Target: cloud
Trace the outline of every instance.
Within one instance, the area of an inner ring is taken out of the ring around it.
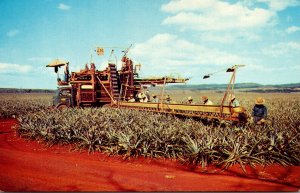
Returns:
[[[264,26],[268,25],[272,25],[275,23],[274,20],[275,12],[266,9],[260,8],[249,8],[244,4],[238,2],[233,4],[226,2],[214,0],[180,0],[176,1],[172,1],[167,4],[162,5],[161,10],[175,15],[170,16],[165,19],[162,23],[164,25],[176,25],[180,26],[182,30],[190,29],[200,31],[213,31],[236,30],[246,30],[255,28],[257,29]]]
[[[61,3],[60,3],[58,7],[58,9],[66,11],[70,9],[71,7],[71,6]]]
[[[300,27],[296,26],[292,26],[288,28],[287,28],[286,32],[289,34],[294,33],[298,31],[300,31]]]
[[[287,8],[287,7],[291,7],[298,6],[300,5],[300,2],[297,0],[257,0],[257,2],[259,2],[266,3],[270,9],[270,10],[275,11],[281,11]]]
[[[250,42],[259,40],[262,38],[258,34],[252,33],[246,31],[242,31],[238,32],[238,31],[234,33],[230,32],[202,32],[199,37],[199,39],[203,42],[207,42],[226,43],[234,43],[235,41],[240,39],[241,40],[245,43],[246,42]]]
[[[282,42],[275,44],[272,45],[262,50],[262,52],[266,55],[268,55],[274,57],[279,57],[283,56],[288,57],[295,56],[295,54],[299,55],[300,51],[300,43],[291,41],[289,42]]]
[[[53,59],[50,57],[32,57],[27,59],[29,60],[27,61],[36,62],[42,63],[49,62]]]
[[[8,63],[1,63],[0,61],[0,72],[1,74],[12,73],[27,73],[32,70],[32,67],[29,65],[14,64]]]
[[[183,72],[189,69],[189,71],[194,71],[191,69],[196,69],[198,72],[201,66],[207,68],[207,67],[218,68],[227,67],[235,64],[248,63],[253,62],[251,59],[242,57],[238,55],[230,53],[213,48],[208,47],[184,40],[175,35],[165,33],[163,34],[158,34],[143,43],[139,43],[134,46],[130,52],[135,62],[142,61],[144,68],[144,72],[160,73],[165,72]]]
[[[218,2],[215,0],[180,0],[176,1],[171,1],[167,4],[162,5],[161,9],[166,12],[173,13],[184,11],[196,11],[200,9],[207,9],[213,7]]]
[[[248,65],[247,68],[249,70],[254,70],[258,72],[278,72],[287,70],[291,69],[287,66],[273,67],[262,65]]]
[[[19,30],[15,29],[13,30],[8,31],[6,35],[9,37],[13,37],[17,35],[18,33],[19,35]]]
[[[261,40],[265,33],[272,31],[279,21],[279,17],[278,12],[286,9],[286,8],[300,5],[300,1],[296,0],[266,0],[246,1],[248,0],[232,2],[217,0],[172,0],[161,6],[161,11],[165,12],[169,14],[161,23],[163,25],[178,27],[179,31],[191,31],[199,37],[201,41],[208,42],[216,42],[224,44],[234,43],[236,41],[241,40],[249,42]],[[292,28],[287,31],[291,33],[298,29]]]

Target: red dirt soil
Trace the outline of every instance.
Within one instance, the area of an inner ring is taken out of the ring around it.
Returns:
[[[299,191],[300,183],[300,166],[296,166],[284,167],[275,165],[266,167],[258,166],[254,169],[246,166],[247,174],[237,165],[225,171],[212,166],[205,168],[184,166],[175,161],[164,159],[147,159],[143,158],[127,160],[124,160],[120,157],[109,157],[101,153],[88,154],[86,151],[82,152],[74,152],[70,151],[70,146],[55,145],[49,148],[42,144],[35,141],[31,141],[18,137],[14,127],[19,123],[14,119],[5,119],[0,121],[0,190],[5,191]]]

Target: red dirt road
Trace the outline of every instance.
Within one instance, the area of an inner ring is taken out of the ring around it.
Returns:
[[[17,121],[13,119],[0,120],[0,190],[5,191],[299,191],[300,187],[300,166],[295,166],[291,167],[271,166],[265,168],[259,167],[255,169],[247,168],[247,174],[243,173],[239,166],[235,166],[226,172],[214,167],[203,168],[199,167],[193,168],[181,165],[174,161],[166,160],[140,159],[125,161],[118,157],[108,157],[104,154],[98,153],[88,155],[87,152],[69,152],[70,147],[62,146],[57,145],[49,148],[34,141],[28,141],[22,138],[17,137],[15,130],[12,126],[17,125]]]

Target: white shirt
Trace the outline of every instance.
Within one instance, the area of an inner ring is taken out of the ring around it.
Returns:
[[[127,101],[129,102],[135,102],[135,100],[136,99],[132,98]]]
[[[213,105],[213,102],[209,100],[207,100],[205,104],[204,102],[204,105]]]

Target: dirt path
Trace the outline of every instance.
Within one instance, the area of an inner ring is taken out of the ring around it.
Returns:
[[[28,141],[16,136],[15,130],[11,127],[17,125],[16,120],[12,119],[0,120],[0,190],[5,191],[299,191],[300,183],[300,167],[287,167],[273,166],[265,168],[259,167],[255,169],[247,168],[249,174],[245,175],[238,166],[233,167],[228,171],[222,171],[214,167],[210,167],[203,169],[198,167],[194,168],[183,166],[174,161],[166,160],[158,160],[142,159],[125,161],[117,157],[111,157],[98,153],[88,155],[86,152],[69,152],[70,147],[56,145],[50,148],[46,148],[45,146],[34,141]]]

